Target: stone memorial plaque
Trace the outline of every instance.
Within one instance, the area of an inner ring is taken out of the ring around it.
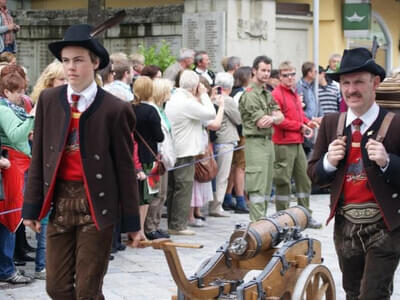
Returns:
[[[185,13],[183,14],[182,29],[183,34],[182,41],[182,47],[189,48],[196,50],[203,50],[207,51],[211,62],[210,68],[215,71],[222,71],[221,61],[225,54],[225,41],[226,37],[225,22],[225,12],[208,12],[206,13],[197,13],[191,14]]]
[[[164,39],[170,45],[170,49],[172,54],[177,56],[181,47],[181,36],[160,36],[158,37],[145,37],[125,39],[116,38],[104,40],[104,47],[108,50],[110,54],[117,52],[123,52],[129,55],[138,51],[139,44],[143,44],[146,48],[155,45],[159,47]]]

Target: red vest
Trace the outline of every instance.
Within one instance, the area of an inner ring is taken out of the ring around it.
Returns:
[[[345,205],[348,204],[372,202],[376,202],[372,191],[368,183],[367,176],[362,161],[360,144],[358,142],[355,146],[353,142],[346,163],[346,171],[343,188],[344,202]]]
[[[58,171],[57,177],[62,179],[72,181],[83,181],[83,172],[81,159],[80,155],[79,138],[79,120],[81,113],[79,112],[73,112],[71,109],[71,114],[72,118],[70,124],[67,141],[64,150],[63,154]]]

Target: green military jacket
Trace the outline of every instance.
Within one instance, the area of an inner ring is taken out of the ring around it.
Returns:
[[[272,128],[258,128],[256,123],[262,116],[266,115],[271,115],[273,111],[279,111],[280,109],[279,105],[275,101],[271,95],[272,94],[263,87],[259,86],[255,83],[251,82],[249,86],[245,91],[241,97],[239,103],[239,110],[241,115],[243,131],[243,136],[264,136],[271,137],[272,133]]]

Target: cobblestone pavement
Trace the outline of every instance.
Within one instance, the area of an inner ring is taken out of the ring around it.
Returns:
[[[105,278],[103,290],[106,300],[145,299],[170,299],[176,292],[176,287],[169,271],[163,252],[149,248],[143,249],[128,249],[117,254],[114,260],[110,262],[108,272]],[[191,237],[173,236],[174,241],[205,244],[203,249],[178,249],[185,273],[188,276],[192,275],[202,260],[213,255],[219,246],[229,239],[235,223],[247,222],[249,216],[233,214],[228,218],[219,218],[207,217],[208,226],[194,229],[197,234]],[[337,299],[341,300],[345,298],[341,285],[341,275],[338,265],[332,239],[333,221],[328,226],[318,230],[307,229],[304,233],[321,241],[324,264],[328,266],[332,273],[337,287]],[[13,299],[22,300],[40,300],[49,299],[45,291],[45,282],[37,280],[31,284],[16,288],[4,284],[0,286],[0,299],[5,300]],[[312,195],[311,206],[314,218],[325,223],[328,213],[328,195]],[[398,268],[395,278],[395,291],[392,299],[400,299],[400,272]],[[28,263],[24,269],[28,275],[33,273],[33,263]],[[274,212],[274,205],[269,205],[268,215]],[[163,218],[163,228],[166,228],[166,220]]]

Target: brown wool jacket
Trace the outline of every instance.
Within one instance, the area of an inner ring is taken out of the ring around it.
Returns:
[[[79,125],[79,142],[85,183],[89,197],[89,205],[94,222],[99,230],[115,223],[118,217],[122,219],[122,232],[131,232],[140,230],[139,211],[139,200],[136,176],[132,158],[133,144],[131,135],[134,128],[136,119],[130,104],[122,101],[103,90],[99,87],[95,99],[86,111],[81,114]],[[26,187],[22,216],[25,219],[41,219],[45,217],[51,207],[53,193],[56,181],[57,170],[62,156],[67,137],[70,120],[70,107],[67,100],[67,85],[60,87],[44,90],[38,99],[35,123],[35,128],[31,163],[28,180]]]
[[[383,142],[386,150],[390,157],[390,162],[387,170],[383,173],[378,165],[369,159],[365,146],[369,138],[376,138],[377,133],[387,111],[380,108],[378,117],[368,130],[363,134],[361,144],[363,165],[364,165],[368,180],[368,183],[374,194],[384,219],[385,223],[389,230],[393,230],[400,227],[400,125],[400,115],[394,117]],[[323,159],[330,143],[337,138],[337,126],[339,114],[329,114],[324,117],[319,130],[312,157],[308,165],[308,174],[312,181],[320,186],[329,185],[331,194],[330,215],[327,222],[333,217],[342,197],[342,190],[343,182],[346,170],[345,167],[346,157],[340,162],[336,171],[332,173],[327,173],[323,167]],[[344,133],[347,137],[346,155],[349,153],[351,140],[351,127],[345,128]]]

